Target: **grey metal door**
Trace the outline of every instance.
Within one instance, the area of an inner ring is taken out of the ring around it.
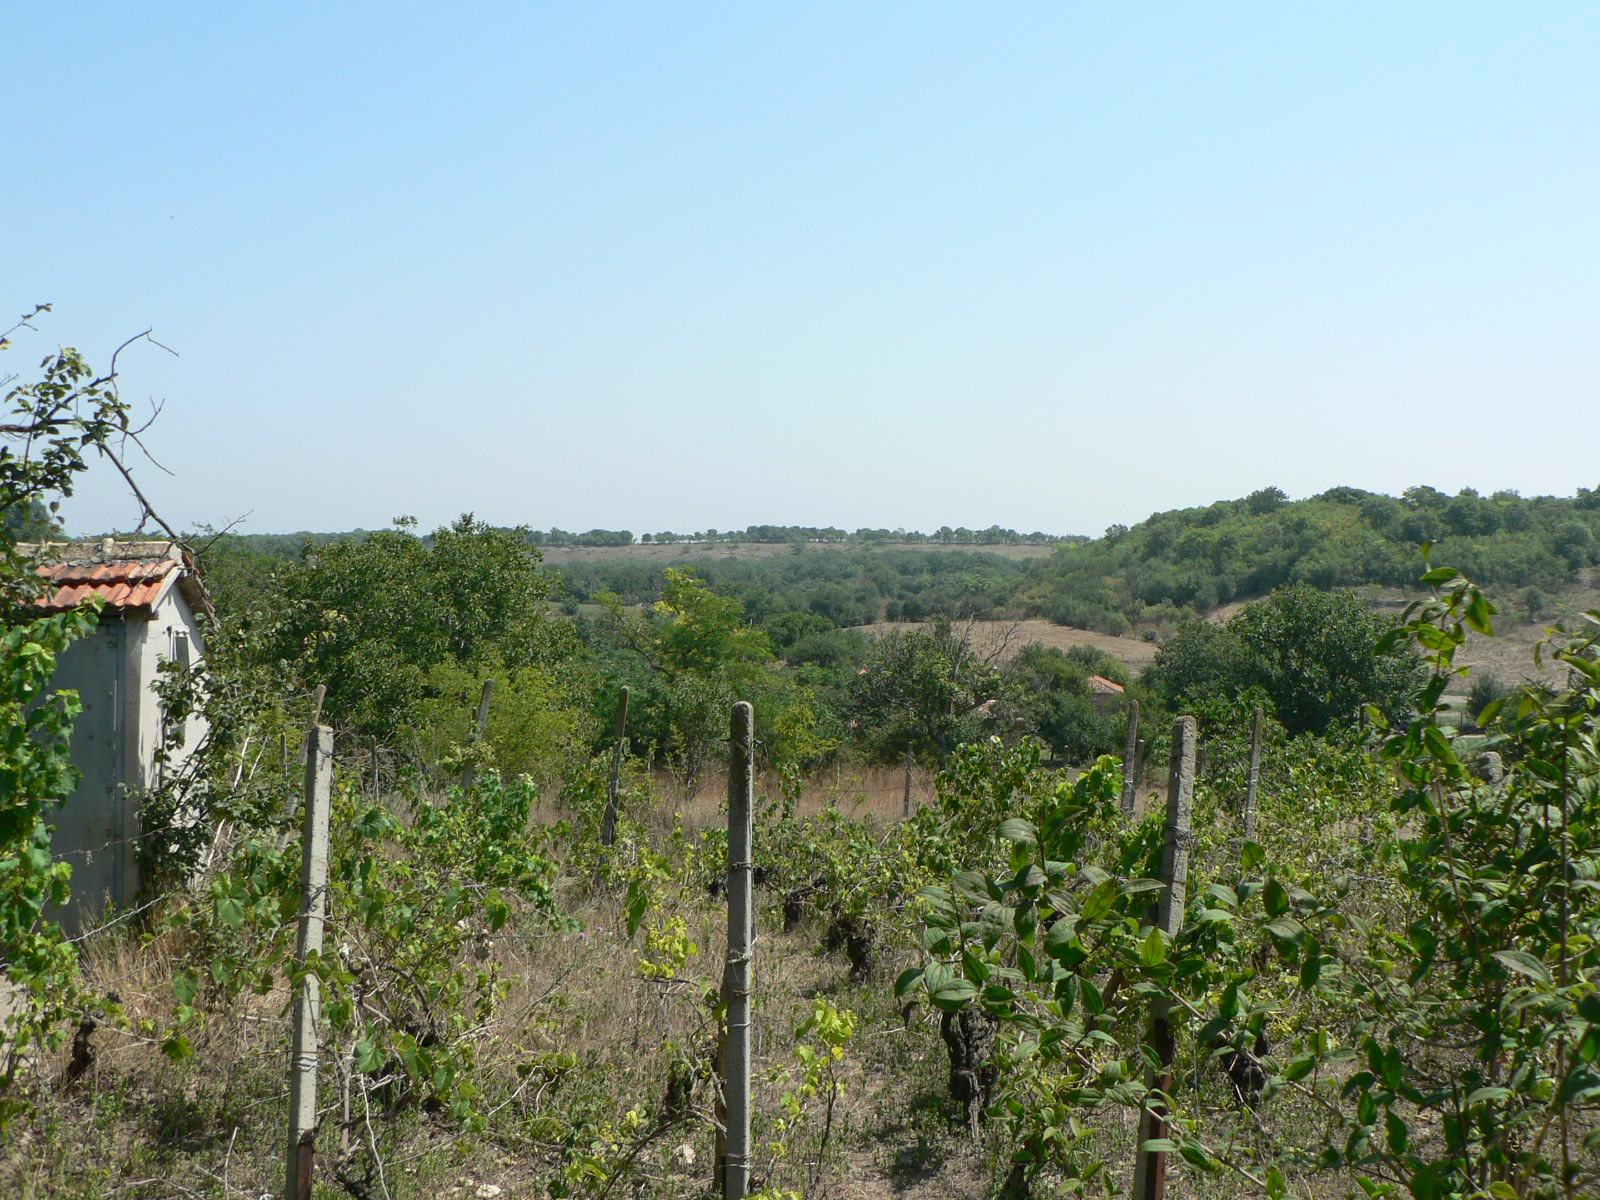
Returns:
[[[121,620],[106,620],[92,635],[70,645],[59,658],[54,685],[77,690],[84,709],[75,724],[71,742],[72,759],[82,776],[77,789],[45,818],[55,829],[52,849],[72,867],[72,898],[62,918],[64,924],[76,928],[87,915],[101,911],[108,901],[122,901],[122,862],[123,763],[122,674],[124,629]]]

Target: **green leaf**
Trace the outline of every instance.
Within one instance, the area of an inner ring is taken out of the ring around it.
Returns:
[[[1020,818],[1008,818],[1000,823],[998,830],[999,836],[1004,839],[1023,846],[1035,846],[1038,842],[1037,830],[1033,823]]]
[[[1147,1140],[1139,1145],[1138,1152],[1143,1153],[1168,1153],[1178,1151],[1179,1147],[1176,1142],[1168,1138],[1156,1138]]]
[[[192,971],[183,971],[176,975],[173,981],[174,994],[181,1005],[188,1006],[192,1005],[198,993],[199,987],[198,976]]]
[[[1239,1013],[1241,1006],[1240,986],[1239,981],[1235,980],[1229,983],[1224,990],[1219,1006],[1219,1014],[1225,1019],[1230,1021]]]
[[[245,911],[243,905],[236,899],[232,897],[224,897],[218,900],[216,909],[219,919],[232,928],[241,928],[245,918]]]
[[[1145,967],[1156,967],[1166,960],[1168,952],[1166,943],[1159,928],[1151,926],[1139,949],[1140,959]]]
[[[1480,593],[1474,593],[1468,603],[1463,616],[1466,623],[1473,630],[1486,636],[1493,636],[1494,632],[1491,617],[1495,610],[1493,605]]]
[[[1302,988],[1308,990],[1314,987],[1320,978],[1323,964],[1323,959],[1319,951],[1308,950],[1300,971],[1300,984]]]
[[[1287,912],[1290,906],[1288,894],[1282,885],[1275,879],[1270,879],[1266,884],[1262,892],[1263,906],[1270,917],[1278,917]]]
[[[1492,956],[1508,969],[1540,983],[1548,985],[1553,982],[1551,974],[1543,962],[1526,952],[1518,950],[1495,951]]]
[[[1218,1164],[1207,1152],[1203,1147],[1190,1143],[1182,1146],[1179,1152],[1182,1158],[1192,1165],[1202,1170],[1214,1170]]]
[[[1045,937],[1045,950],[1053,958],[1061,958],[1072,948],[1071,944],[1076,937],[1079,926],[1079,917],[1069,914],[1060,917],[1052,923]]]
[[[1265,861],[1266,855],[1262,845],[1253,841],[1246,841],[1243,846],[1240,859],[1241,869],[1245,872],[1249,872],[1260,866]]]
[[[1562,1107],[1586,1103],[1600,1095],[1600,1073],[1586,1064],[1580,1063],[1565,1079],[1557,1095],[1557,1106]]]
[[[1585,1032],[1579,1043],[1579,1053],[1588,1061],[1592,1063],[1600,1063],[1600,1025],[1590,1025]]]
[[[893,991],[894,997],[900,997],[921,982],[924,976],[924,970],[920,968],[913,968],[904,971],[899,975],[894,985]]]
[[[1093,890],[1082,906],[1081,913],[1083,921],[1092,922],[1100,920],[1110,912],[1115,903],[1119,893],[1119,888],[1115,879],[1107,879]]]
[[[1304,1078],[1312,1072],[1316,1065],[1316,1058],[1311,1055],[1303,1055],[1291,1061],[1284,1072],[1284,1078],[1290,1082],[1294,1082]]]
[[[1282,916],[1266,924],[1265,929],[1276,937],[1288,941],[1295,941],[1304,935],[1305,929],[1301,922],[1296,918],[1288,916]]]
[[[956,978],[941,984],[930,992],[931,1001],[942,1010],[948,1012],[957,1012],[978,995],[977,986],[965,978]]]
[[[1438,726],[1429,724],[1423,727],[1423,742],[1429,754],[1436,760],[1445,764],[1452,764],[1458,761],[1448,736]]]
[[[375,1036],[369,1035],[358,1041],[355,1047],[355,1061],[357,1069],[364,1074],[372,1074],[380,1069],[384,1061]]]
[[[1395,1154],[1404,1154],[1409,1144],[1409,1130],[1407,1125],[1397,1114],[1390,1110],[1387,1114],[1385,1120],[1386,1139],[1391,1152]]]
[[[1162,880],[1148,877],[1142,877],[1130,880],[1121,885],[1120,890],[1122,894],[1131,896],[1163,890],[1166,885]]]

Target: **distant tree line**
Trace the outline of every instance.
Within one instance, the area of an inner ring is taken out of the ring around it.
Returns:
[[[880,621],[920,621],[933,617],[1043,617],[1065,625],[1157,639],[1225,604],[1260,597],[1282,586],[1303,583],[1322,589],[1367,586],[1411,587],[1417,577],[1421,545],[1432,542],[1436,561],[1447,561],[1496,592],[1509,610],[1537,619],[1550,608],[1552,591],[1570,584],[1578,570],[1600,563],[1600,489],[1579,488],[1574,497],[1524,497],[1507,490],[1484,495],[1468,487],[1452,495],[1422,484],[1395,496],[1338,486],[1308,499],[1292,500],[1278,487],[1265,487],[1241,498],[1154,514],[1136,526],[1112,525],[1099,539],[942,527],[934,532],[754,524],[738,531],[655,532],[640,536],[640,543],[680,545],[682,566],[692,565],[719,593],[736,597],[754,621],[775,613],[808,612],[845,628]],[[560,600],[571,612],[600,593],[613,593],[629,606],[651,602],[662,593],[666,563],[622,555],[544,568],[561,579]],[[531,549],[546,546],[626,547],[636,543],[632,531],[596,529],[577,534],[556,528],[503,530]],[[299,559],[307,547],[364,540],[373,535],[358,531],[342,534],[244,535],[233,540],[261,554]],[[796,552],[764,558],[697,557],[697,551],[739,543],[789,544]],[[937,548],[1042,543],[1056,547],[1048,558],[1012,559],[971,549],[941,554]],[[878,546],[872,555],[838,553],[831,547]]]
[[[637,539],[640,544],[673,544],[684,543],[731,544],[749,543],[768,544],[810,543],[844,544],[1050,545],[1090,540],[1078,535],[1055,535],[1037,531],[1027,534],[993,525],[983,530],[944,526],[931,533],[903,529],[861,528],[852,532],[836,527],[815,527],[784,525],[751,525],[742,530],[709,529],[684,533],[665,531],[641,534]],[[527,531],[527,538],[538,546],[627,546],[635,543],[632,531],[595,529],[580,534],[553,528]]]
[[[1600,489],[1579,489],[1576,497],[1523,497],[1509,490],[1485,496],[1467,487],[1453,496],[1421,484],[1396,497],[1338,486],[1306,500],[1292,501],[1277,487],[1264,488],[1241,499],[1158,513],[1132,528],[1115,524],[1093,543],[1059,548],[1018,598],[1018,606],[1064,624],[1123,634],[1137,630],[1168,630],[1229,602],[1258,597],[1286,584],[1303,583],[1324,589],[1369,585],[1411,587],[1417,577],[1420,545],[1433,542],[1436,561],[1448,562],[1535,617],[1545,611],[1549,589],[1569,583],[1579,569],[1600,563]]]
[[[868,555],[843,553],[823,548],[762,558],[695,557],[687,543],[680,567],[690,565],[720,593],[737,598],[752,618],[759,621],[784,612],[809,612],[837,626],[859,626],[882,620],[920,621],[941,613],[957,619],[1006,616],[1022,584],[1029,578],[1025,562],[979,551],[890,549]],[[651,602],[659,595],[670,563],[618,556],[548,568],[562,579],[568,606],[586,603],[601,593],[613,593],[629,606]]]

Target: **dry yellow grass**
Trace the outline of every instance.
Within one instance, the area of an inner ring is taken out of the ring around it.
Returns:
[[[1155,659],[1157,644],[1137,638],[1122,637],[1057,624],[1038,618],[1017,620],[988,620],[973,622],[970,627],[972,643],[976,652],[1001,663],[1008,662],[1027,645],[1040,644],[1064,650],[1080,645],[1086,645],[1109,654],[1135,672],[1141,671]],[[879,622],[862,628],[878,636],[897,630],[924,628],[921,622]]]

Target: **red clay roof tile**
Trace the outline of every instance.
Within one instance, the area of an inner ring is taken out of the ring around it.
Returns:
[[[54,590],[36,602],[39,606],[54,611],[76,608],[98,594],[111,607],[125,610],[151,607],[183,569],[180,560],[170,559],[95,563],[60,563],[37,566],[35,573],[55,586]]]

